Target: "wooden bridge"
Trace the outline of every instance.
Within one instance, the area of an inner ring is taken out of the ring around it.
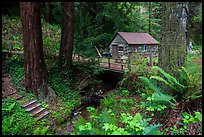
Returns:
[[[126,72],[124,71],[130,69],[131,71],[131,68],[138,66],[135,64],[130,63],[130,60],[129,59],[125,59],[117,58],[116,59],[105,57],[99,57],[98,59],[99,65],[101,68],[115,72],[122,73]],[[73,57],[73,61],[74,60],[81,62],[91,61],[90,59],[82,57],[83,56],[79,56],[75,54]],[[153,64],[152,60],[151,59],[149,65],[147,65],[147,68],[151,67]],[[96,58],[95,60],[97,60]]]
[[[105,69],[107,69],[113,71],[123,73],[126,69],[127,71],[129,67],[130,70],[130,66],[134,65],[129,63],[131,62],[128,61],[128,59],[121,59],[105,58],[99,58],[99,66]]]
[[[107,70],[113,71],[115,72],[124,73],[125,71],[126,70],[130,69],[134,66],[135,68],[136,64],[131,64],[129,59],[125,59],[117,58],[116,59],[104,57],[99,57],[98,60],[100,68],[101,67]],[[80,56],[76,54],[73,55],[73,60],[80,62],[84,62],[91,61],[90,59]],[[14,54],[18,54],[22,55],[23,53],[23,51],[9,51],[8,53]],[[152,62],[152,60],[150,57],[150,62]],[[56,55],[51,55],[54,56],[58,56]],[[97,58],[95,59],[96,61],[97,59]],[[151,64],[150,66],[152,66]]]

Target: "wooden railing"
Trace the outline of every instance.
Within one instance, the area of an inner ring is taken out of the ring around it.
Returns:
[[[114,70],[119,71],[123,71],[127,69],[128,67],[128,59],[124,59],[116,58],[118,59],[109,58],[105,58],[101,57],[103,58],[99,58],[99,63],[100,67],[101,67]]]

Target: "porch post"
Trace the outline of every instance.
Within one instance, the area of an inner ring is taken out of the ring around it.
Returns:
[[[108,58],[108,68],[110,68],[110,58]]]

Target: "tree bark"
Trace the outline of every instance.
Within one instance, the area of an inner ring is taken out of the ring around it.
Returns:
[[[162,11],[163,9],[161,20],[161,32],[162,30],[161,44],[159,47],[159,66],[160,66],[166,71],[174,75],[178,74],[177,73],[177,69],[184,65],[185,60],[186,56],[186,24],[187,26],[186,13],[184,8],[183,8],[186,3],[187,2],[166,2],[162,3]]]
[[[48,23],[50,23],[51,19],[51,13],[50,2],[45,2],[46,12],[46,18],[45,18]]]
[[[150,22],[151,16],[151,2],[149,2],[149,26],[148,24],[149,28],[148,26],[150,36],[151,34],[150,35],[151,32],[151,27],[150,29],[151,24],[151,20]]]
[[[29,92],[34,91],[35,95],[39,96],[39,94],[43,94],[45,97],[47,94],[47,76],[46,67],[44,59],[43,49],[42,34],[41,22],[39,4],[38,2],[20,2],[20,7],[22,26],[23,35],[24,53],[24,57],[25,77],[25,85],[27,92]]]
[[[60,67],[64,67],[69,68],[72,66],[72,62],[73,44],[73,24],[74,6],[74,2],[62,2],[62,25],[61,42],[60,46],[59,59]]]

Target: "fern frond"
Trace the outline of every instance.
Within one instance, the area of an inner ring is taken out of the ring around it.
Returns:
[[[172,85],[164,79],[162,77],[158,76],[151,76],[150,79],[154,79],[158,81],[160,81],[171,87],[172,87]]]
[[[148,127],[144,129],[143,134],[146,135],[161,135],[163,134],[159,131],[159,127],[162,125],[160,124],[155,124],[157,125],[153,125]]]
[[[190,81],[190,76],[187,72],[183,66],[182,69],[178,69],[179,79],[179,81],[178,79],[179,83],[181,83],[186,86],[189,85]]]
[[[157,87],[158,86],[151,81],[149,81],[151,80],[146,77],[140,76],[138,78],[142,80],[149,88],[155,92],[155,91],[159,91],[157,92],[161,91],[161,88]]]
[[[164,81],[163,82],[171,87],[177,91],[178,91],[182,92],[185,87],[185,86],[179,83],[176,79],[177,78],[175,78],[171,75],[166,72],[161,68],[157,66],[153,66],[152,69],[157,70],[162,74],[163,74],[163,76],[167,79],[168,83],[167,81],[160,77],[159,79],[159,76],[157,76],[154,78],[154,76],[151,76],[155,79],[160,81]]]
[[[155,92],[154,94],[153,92],[153,96],[156,98],[154,98],[156,102],[157,101],[167,102],[171,104],[171,107],[175,108],[173,107],[175,107],[175,103],[176,101],[173,96],[169,95],[159,92]]]

